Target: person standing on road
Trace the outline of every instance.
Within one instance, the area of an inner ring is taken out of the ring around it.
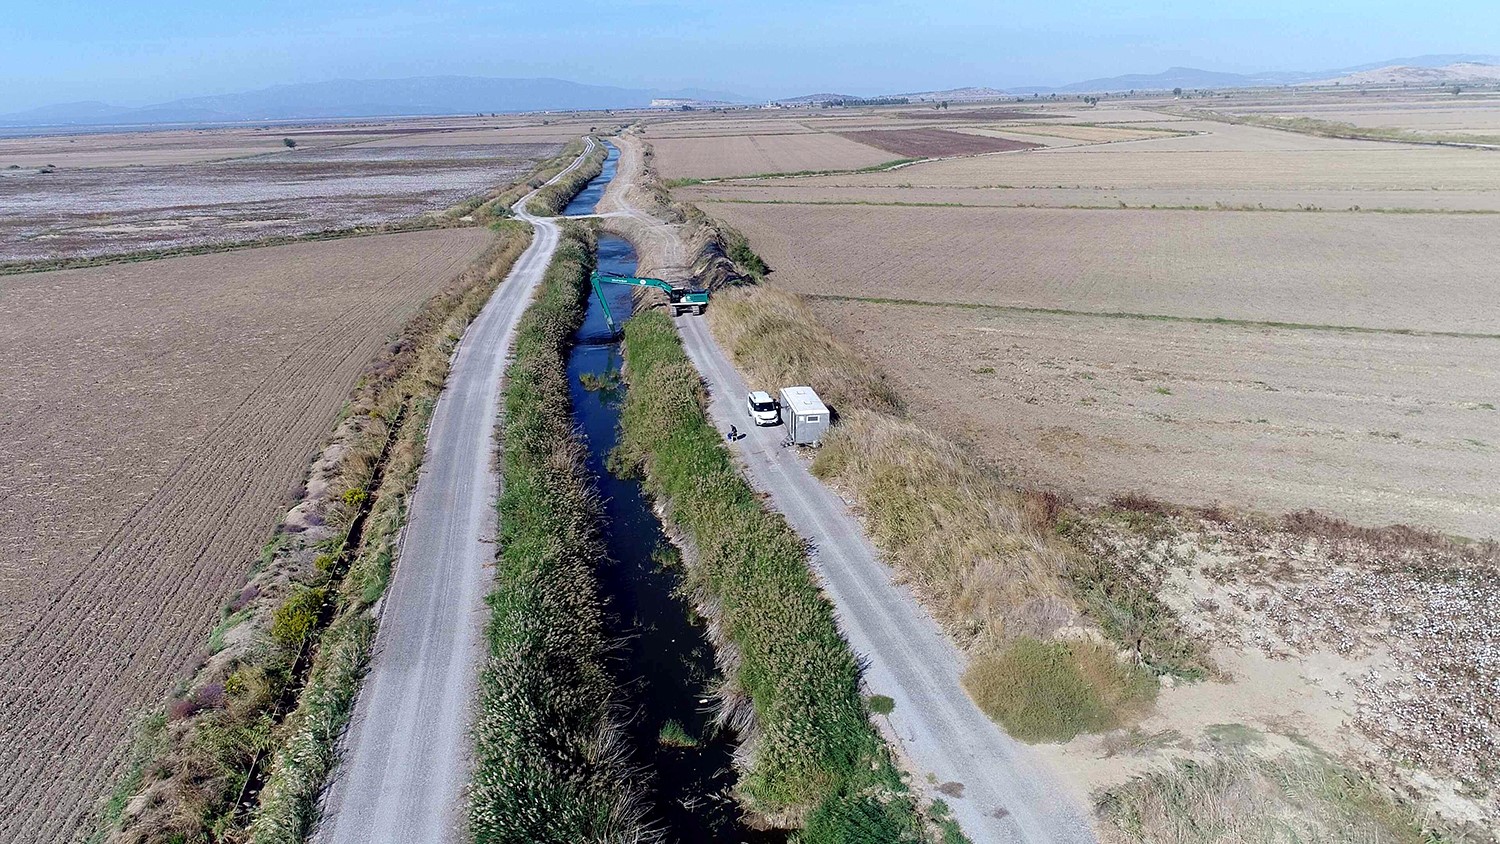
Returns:
[[[731,441],[736,441],[738,438],[738,434],[737,427],[732,424],[727,438]]]

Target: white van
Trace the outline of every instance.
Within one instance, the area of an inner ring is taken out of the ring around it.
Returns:
[[[751,391],[747,398],[747,412],[755,426],[774,426],[780,422],[779,403],[766,391]]]

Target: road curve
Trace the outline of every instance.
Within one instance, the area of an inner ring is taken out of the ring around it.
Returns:
[[[534,192],[516,204],[517,216],[534,226],[534,240],[464,334],[430,424],[425,456],[393,579],[379,609],[379,626],[372,660],[341,748],[341,761],[312,839],[318,844],[456,844],[467,840],[463,800],[471,769],[469,725],[484,648],[485,598],[491,586],[499,482],[493,462],[500,385],[518,319],[530,302],[557,245],[560,230],[553,220],[531,216],[524,208]],[[578,167],[595,143],[591,138],[583,154],[553,180]]]
[[[689,356],[708,384],[711,416],[722,431],[735,424],[746,435],[732,446],[750,481],[812,546],[812,561],[826,593],[836,606],[840,628],[866,667],[865,680],[872,692],[891,696],[896,702],[887,730],[916,776],[915,785],[946,801],[965,833],[977,844],[1020,842],[1027,844],[1067,844],[1096,841],[1085,812],[1033,750],[1011,738],[978,709],[962,688],[963,657],[909,591],[896,582],[846,503],[810,473],[806,459],[782,445],[784,428],[757,428],[750,423],[743,403],[748,387],[700,317],[676,318]],[[637,224],[648,220],[655,226],[647,241],[677,235],[677,227],[661,223],[630,204],[634,191],[628,190],[641,160],[633,139],[624,139],[617,177],[606,193],[615,214],[631,217],[628,236],[638,237]],[[660,264],[683,265],[681,243],[674,249],[658,251]],[[935,785],[961,783],[961,793],[949,784],[940,795]]]

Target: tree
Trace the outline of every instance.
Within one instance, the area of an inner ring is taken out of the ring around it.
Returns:
[[[1183,91],[1181,87],[1177,87],[1172,90],[1175,97],[1181,97]]]
[[[297,143],[294,139],[290,138],[284,138],[283,143],[287,148],[292,149],[296,147]]]
[[[1461,85],[1453,85],[1451,91],[1452,94],[1456,96],[1460,94],[1462,90]]]

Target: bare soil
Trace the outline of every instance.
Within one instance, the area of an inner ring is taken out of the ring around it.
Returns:
[[[855,169],[882,163],[891,159],[890,155],[880,149],[829,133],[760,134],[719,137],[674,137],[654,140],[655,164],[664,178],[708,178],[836,169]]]
[[[241,586],[262,542],[300,484],[311,454],[328,432],[352,384],[391,332],[481,253],[492,237],[485,229],[450,229],[0,278],[0,376],[7,385],[8,411],[0,423],[0,510],[10,516],[0,524],[0,662],[7,680],[0,695],[0,840],[48,843],[70,839],[116,774],[134,713],[157,702],[170,683],[193,667],[220,604]]]
[[[1286,322],[1394,330],[1494,333],[1500,313],[1500,281],[1491,272],[1490,244],[1500,237],[1500,215],[1280,214],[1235,211],[1215,212],[1030,208],[913,208],[866,206],[791,206],[703,203],[704,210],[740,229],[775,271],[777,282],[797,292],[1108,312]]]
[[[1017,480],[1097,500],[1135,491],[1192,505],[1233,504],[1275,512],[1307,508],[1325,509],[1368,524],[1413,523],[1473,537],[1496,535],[1500,496],[1492,480],[1500,471],[1500,414],[1500,341],[1275,329],[817,299],[812,303],[819,316],[893,377],[920,421],[970,444]]]
[[[425,145],[422,135],[406,135],[399,146],[303,146],[231,161],[123,167],[26,171],[0,180],[0,261],[29,261],[113,254],[371,226],[442,209],[515,180],[561,146],[555,142],[476,145]]]
[[[939,157],[969,155],[1038,148],[1040,144],[1002,138],[953,132],[941,129],[923,128],[919,129],[903,129],[852,131],[838,133],[843,137],[909,158]]]

